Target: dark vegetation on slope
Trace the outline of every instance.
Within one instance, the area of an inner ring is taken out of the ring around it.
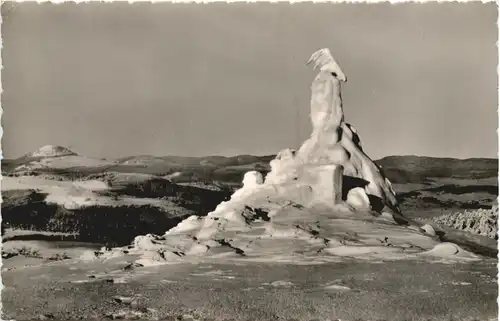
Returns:
[[[170,210],[166,211],[157,207],[149,205],[105,206],[95,205],[69,210],[60,205],[45,202],[46,195],[32,190],[8,190],[3,193],[2,216],[2,230],[9,228],[43,231],[77,233],[76,240],[89,242],[108,243],[112,245],[122,245],[129,244],[135,236],[149,233],[162,234],[190,215],[203,215],[213,210],[221,202],[227,199],[231,195],[231,191],[214,191],[198,188],[173,184],[163,179],[148,181],[116,187],[110,191],[106,192],[107,196],[118,199],[123,196],[131,196],[143,198],[161,198],[174,204]]]
[[[429,208],[456,209],[490,209],[498,197],[498,185],[464,185],[450,184],[438,185],[439,181],[434,181],[435,186],[423,188],[401,193],[397,193],[396,197],[403,208],[407,207],[424,209]],[[465,179],[463,184],[468,183]]]
[[[473,185],[465,186],[449,184],[445,185],[422,189],[422,191],[435,192],[433,193],[441,194],[445,193],[458,194],[474,193],[483,192],[493,195],[498,195],[498,187],[490,185]]]
[[[477,179],[490,177],[494,177],[498,175],[498,159],[480,158],[463,159],[410,156],[387,156],[375,162],[382,167],[385,174],[392,183],[425,183],[434,178],[440,178]]]
[[[158,208],[151,206],[121,206],[117,207],[101,206],[91,206],[70,210],[56,204],[49,204],[44,201],[45,195],[38,193],[34,191],[7,191],[4,196],[7,200],[6,205],[2,207],[2,229],[11,228],[38,231],[77,233],[74,239],[78,241],[102,243],[108,243],[112,245],[125,245],[130,243],[136,235],[151,233],[161,234],[166,230],[176,225],[189,214],[174,216],[167,213]],[[13,197],[16,201],[10,202]],[[20,196],[21,192],[26,193]]]
[[[140,198],[155,198],[166,199],[181,207],[185,208],[196,213],[203,215],[215,209],[215,207],[223,201],[228,200],[232,193],[232,189],[225,189],[218,191],[211,190],[189,186],[184,186],[175,184],[166,179],[160,178],[153,178],[144,182],[128,183],[124,185],[112,186],[111,190],[105,193],[109,195],[117,197],[122,196],[130,196]]]

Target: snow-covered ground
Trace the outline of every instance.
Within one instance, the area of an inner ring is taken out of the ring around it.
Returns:
[[[92,319],[99,320],[128,316],[146,320],[219,321],[326,320],[363,321],[433,321],[452,320],[471,321],[478,320],[490,321],[497,320],[498,308],[496,303],[497,293],[496,264],[493,260],[470,264],[456,264],[452,266],[435,262],[399,260],[380,263],[348,259],[344,263],[310,264],[306,265],[271,263],[226,264],[219,262],[207,264],[192,264],[184,263],[151,267],[140,267],[131,263],[131,258],[119,257],[105,261],[97,260],[84,262],[77,260],[55,261],[49,264],[37,265],[21,269],[4,270],[2,274],[3,291],[2,296],[4,319],[25,320],[41,319],[45,317],[60,320]]]
[[[116,198],[104,195],[98,193],[110,190],[110,186],[105,182],[101,180],[82,180],[78,181],[62,180],[56,180],[41,176],[21,176],[17,177],[2,177],[2,191],[17,190],[33,190],[47,194],[44,202],[61,205],[68,209],[77,209],[83,207],[96,205],[114,207],[118,206],[145,205],[149,205],[164,209],[170,209],[173,204],[167,200],[155,198],[141,198],[122,196]],[[130,174],[136,176],[136,174]]]
[[[414,225],[405,226],[397,223],[389,213],[378,214],[370,210],[360,211],[345,203],[330,207],[323,204],[304,206],[314,195],[309,186],[293,180],[287,183],[273,184],[265,184],[256,172],[245,176],[243,188],[235,192],[230,201],[222,203],[212,212],[205,217],[191,216],[161,236],[147,235],[136,237],[132,248],[128,247],[125,254],[122,249],[104,251],[99,257],[103,259],[124,255],[140,256],[137,262],[143,265],[155,265],[183,261],[203,261],[210,260],[238,262],[277,262],[299,264],[316,264],[328,262],[341,262],[347,258],[353,258],[372,261],[409,259],[434,261],[443,259],[450,262],[479,261],[479,257],[451,243],[441,243],[433,233]]]

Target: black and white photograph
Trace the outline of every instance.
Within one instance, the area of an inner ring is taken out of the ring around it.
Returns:
[[[229,321],[498,321],[498,72],[498,8],[495,2],[350,3],[228,2],[188,3],[158,2],[2,2],[1,141],[1,320],[118,320]]]

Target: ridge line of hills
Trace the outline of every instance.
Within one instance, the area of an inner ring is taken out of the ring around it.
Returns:
[[[232,159],[258,159],[262,161],[273,160],[277,154],[260,155],[244,154],[240,154],[232,156],[216,155],[193,156],[171,155],[162,155],[158,156],[149,154],[139,154],[137,155],[124,156],[115,158],[108,157],[100,158],[121,163],[134,159],[140,158],[151,159],[167,159],[190,160],[220,160],[220,161]],[[9,162],[17,160],[41,157],[52,157],[75,156],[83,156],[63,146],[50,145],[46,145],[41,147],[34,152],[26,154],[22,156],[13,158],[3,158],[2,162]],[[464,158],[448,157],[408,154],[406,155],[390,155],[382,157],[377,160],[379,162],[395,159],[410,159],[414,158],[422,160],[457,160],[461,161],[484,160],[494,160],[498,161],[498,158],[486,157],[474,157]],[[91,158],[100,159],[97,157],[88,157]]]
[[[270,171],[269,162],[274,159],[276,155],[269,155],[257,156],[245,154],[228,157],[229,156],[159,156],[143,155],[123,157],[114,160],[108,159],[97,159],[79,155],[64,147],[47,145],[32,153],[15,159],[1,159],[2,175],[23,175],[30,172],[57,174],[66,174],[70,176],[76,172],[78,177],[104,172],[139,173],[166,177],[176,182],[199,181],[218,181],[239,184],[245,172],[255,170],[265,174]],[[463,179],[476,179],[489,178],[498,176],[498,159],[492,158],[476,158],[460,159],[448,157],[438,157],[407,155],[395,155],[384,157],[375,161],[392,183],[425,183],[435,177],[447,177]]]

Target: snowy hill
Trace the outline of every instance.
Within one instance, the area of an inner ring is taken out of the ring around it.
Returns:
[[[16,176],[23,175],[27,173],[33,174],[51,172],[61,170],[73,170],[77,173],[79,170],[86,171],[98,171],[117,163],[117,162],[83,156],[79,155],[67,148],[61,146],[49,145],[45,145],[35,151],[24,156],[13,160],[2,160],[2,171]]]
[[[54,157],[69,156],[73,156],[77,155],[77,154],[67,148],[60,146],[48,145],[46,145],[41,147],[32,153],[26,156],[31,157]]]

